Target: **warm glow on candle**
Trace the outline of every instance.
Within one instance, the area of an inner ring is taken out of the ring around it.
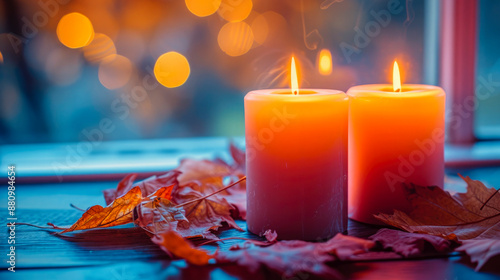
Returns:
[[[328,49],[324,49],[320,51],[318,63],[318,67],[319,73],[323,75],[327,75],[331,74],[332,70],[332,58],[331,53]]]
[[[293,56],[292,55],[291,64],[291,88],[292,92],[294,95],[298,95],[299,93],[298,81],[297,77],[297,73],[296,69],[295,60]]]
[[[393,71],[393,91],[396,92],[401,92],[401,84],[400,73],[398,65],[396,61],[394,62]]]

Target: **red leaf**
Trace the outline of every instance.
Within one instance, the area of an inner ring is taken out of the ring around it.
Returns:
[[[107,189],[103,191],[104,196],[106,204],[107,205],[108,205],[112,202],[118,197],[126,193],[132,189],[133,185],[133,183],[137,177],[137,174],[129,174],[119,182],[117,188],[115,189]]]
[[[107,189],[103,191],[106,203],[106,205],[110,203],[118,197],[128,192],[134,185],[140,187],[143,196],[147,196],[153,193],[160,188],[172,185],[178,186],[177,178],[181,172],[173,170],[175,171],[170,171],[158,177],[154,176],[148,178],[135,184],[133,183],[138,175],[136,174],[130,174],[125,177],[122,181],[120,181],[116,189]]]
[[[208,264],[212,256],[206,252],[195,248],[186,240],[174,231],[168,230],[152,238],[153,242],[160,246],[161,249],[171,256],[173,256],[184,259],[188,262],[192,264],[199,265],[204,265]]]
[[[231,175],[232,171],[228,165],[222,163],[218,163],[213,161],[205,160],[183,159],[176,170],[182,172],[178,177],[179,185],[185,185],[192,182],[207,183],[213,183],[213,178],[221,179],[224,177]]]
[[[374,246],[374,242],[354,237],[345,236],[338,233],[335,237],[324,243],[315,243],[295,240],[291,241],[280,241],[268,247],[260,247],[248,242],[244,243],[244,247],[235,247],[230,251],[217,251],[214,258],[220,263],[233,262],[246,267],[252,272],[256,272],[261,266],[265,266],[287,277],[290,277],[302,272],[310,273],[319,276],[333,278],[343,278],[338,272],[326,264],[328,262],[348,259],[354,255],[365,253]]]
[[[497,191],[492,188],[488,188],[482,183],[476,180],[472,180],[468,177],[462,177],[467,184],[467,192],[453,195],[437,187],[427,187],[412,185],[406,187],[407,197],[411,204],[413,209],[409,214],[396,210],[393,215],[383,214],[374,215],[381,221],[409,232],[420,233],[424,233],[444,237],[451,240],[457,239],[464,240],[478,238],[480,239],[499,238],[498,228],[500,227],[500,195],[495,195]]]
[[[183,237],[190,237],[201,236],[205,238],[216,238],[210,231],[215,231],[223,225],[222,223],[225,222],[231,227],[241,231],[242,230],[235,222],[231,216],[231,210],[234,208],[222,197],[212,196],[197,202],[188,204],[184,206],[185,215],[188,221],[181,221],[178,223],[177,230]],[[207,195],[193,189],[194,188],[199,188],[199,185],[192,183],[192,184],[179,188],[179,191],[175,193],[174,200],[175,204],[182,204],[202,197]]]
[[[221,160],[210,161],[208,160],[200,160],[186,159],[182,161],[180,165],[176,170],[182,172],[178,179],[181,186],[196,184],[198,186],[190,186],[195,190],[203,194],[208,194],[224,187],[223,179],[229,177],[235,180],[244,176],[244,165],[244,152],[232,145],[231,152],[235,158],[235,164],[229,165]],[[242,182],[228,190],[217,195],[218,197],[223,196],[229,203],[235,207],[233,211],[233,218],[246,219],[246,183]]]
[[[383,228],[369,238],[374,241],[379,242],[384,248],[389,249],[406,257],[412,257],[421,255],[424,253],[425,245],[430,244],[438,252],[451,252],[452,242],[441,237],[424,234],[411,233]]]
[[[239,170],[242,174],[245,174],[246,166],[246,158],[245,151],[238,148],[232,141],[230,144],[230,153],[232,157],[234,162],[233,167],[235,170]]]

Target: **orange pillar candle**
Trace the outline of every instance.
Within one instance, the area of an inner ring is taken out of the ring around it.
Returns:
[[[399,78],[399,71],[395,62],[394,77],[394,85],[381,84],[356,86],[349,89],[347,93],[350,99],[348,164],[349,168],[349,217],[360,222],[380,224],[372,215],[380,213],[393,213],[395,209],[406,211],[410,211],[410,205],[406,198],[402,184],[412,184],[443,187],[444,181],[444,142],[445,92],[437,86],[409,84],[401,86]]]
[[[298,89],[293,75],[294,71],[292,66],[292,89],[280,89],[258,90],[250,92],[245,96],[245,118],[247,167],[247,224],[250,231],[259,235],[270,229],[276,231],[280,239],[318,240],[333,237],[336,233],[347,231],[347,124],[348,102],[347,96],[342,91],[318,89]]]

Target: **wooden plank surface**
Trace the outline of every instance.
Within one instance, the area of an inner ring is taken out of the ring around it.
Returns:
[[[248,273],[245,269],[232,265],[200,267],[189,265],[181,260],[171,261],[149,238],[141,229],[126,226],[118,229],[106,229],[78,232],[63,238],[51,235],[52,231],[43,230],[24,226],[18,226],[16,232],[17,273],[11,273],[6,270],[7,264],[4,260],[1,264],[0,279],[171,279],[287,279],[264,269],[256,275]],[[83,208],[96,204],[103,204],[102,190],[116,185],[116,181],[104,183],[77,183],[38,185],[20,185],[17,190],[18,210],[17,214],[19,221],[42,225],[48,222],[52,222],[58,225],[69,225],[78,219],[82,212],[69,207],[69,203],[73,203]],[[437,255],[431,259],[424,259],[344,263],[336,265],[337,269],[348,278],[357,279],[399,279],[403,278],[422,279],[498,279],[500,275],[497,267],[485,272],[476,273],[465,257],[454,255],[446,257]],[[361,237],[366,237],[376,232],[377,228],[350,221],[348,234]],[[204,246],[208,251],[226,250],[233,244],[243,241],[232,240],[215,246]],[[219,237],[240,236],[250,238],[258,238],[250,233],[228,230],[221,233]],[[0,246],[0,251],[4,255],[8,247],[5,241]],[[1,231],[0,240],[6,240],[7,231]],[[309,275],[300,275],[298,279],[315,279]],[[244,221],[238,221],[238,225],[245,229],[246,225]],[[7,200],[2,196],[0,203],[5,206]],[[3,218],[7,214],[2,212]]]

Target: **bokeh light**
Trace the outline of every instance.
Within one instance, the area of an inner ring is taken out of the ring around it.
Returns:
[[[171,88],[178,87],[184,84],[188,78],[190,74],[190,66],[188,60],[181,54],[177,52],[168,52],[160,56],[157,60],[154,67],[154,72],[155,76],[159,83],[166,87]]]
[[[332,59],[331,52],[327,49],[323,49],[319,52],[318,56],[318,60],[317,64],[318,66],[318,70],[321,75],[328,75],[332,73]]]
[[[221,4],[221,0],[185,0],[185,3],[189,11],[195,15],[201,17],[205,17],[214,14],[219,8]]]
[[[75,54],[75,51],[60,46],[52,50],[46,58],[45,63],[45,72],[49,81],[59,86],[66,86],[71,84],[75,82],[80,76],[82,71],[83,65],[83,58],[79,55]]]
[[[220,30],[218,36],[218,44],[222,51],[231,56],[239,56],[244,54],[248,52],[252,46],[254,40],[254,36],[251,27],[247,23],[243,22],[229,22],[224,25]]]
[[[62,17],[57,26],[56,32],[59,39],[61,43],[70,48],[80,48],[85,46],[89,44],[92,40],[94,36],[94,30],[91,21],[87,17],[82,14],[78,13],[71,13]]]
[[[94,38],[91,43],[83,48],[84,57],[91,63],[98,63],[108,56],[116,54],[116,48],[113,42],[107,35],[100,33],[96,33]]]
[[[0,51],[0,63],[3,63],[4,61],[3,55]]]
[[[232,22],[237,22],[242,21],[247,18],[252,10],[253,4],[251,0],[241,0],[237,1],[231,0],[222,0],[219,8],[217,11],[220,16],[226,20]]]
[[[251,28],[253,33],[255,42],[259,44],[259,45],[263,44],[266,40],[269,33],[269,26],[265,16],[261,14],[256,16],[253,20],[251,24]]]
[[[287,32],[287,22],[284,17],[280,14],[273,11],[267,11],[259,15],[264,18],[267,24],[268,30],[266,38],[267,39],[265,43],[272,43],[278,41],[283,41],[284,36]]]
[[[133,69],[132,64],[129,59],[123,56],[119,55],[111,55],[102,60],[99,66],[98,74],[100,83],[108,89],[117,89],[126,85],[130,78],[132,74]]]

